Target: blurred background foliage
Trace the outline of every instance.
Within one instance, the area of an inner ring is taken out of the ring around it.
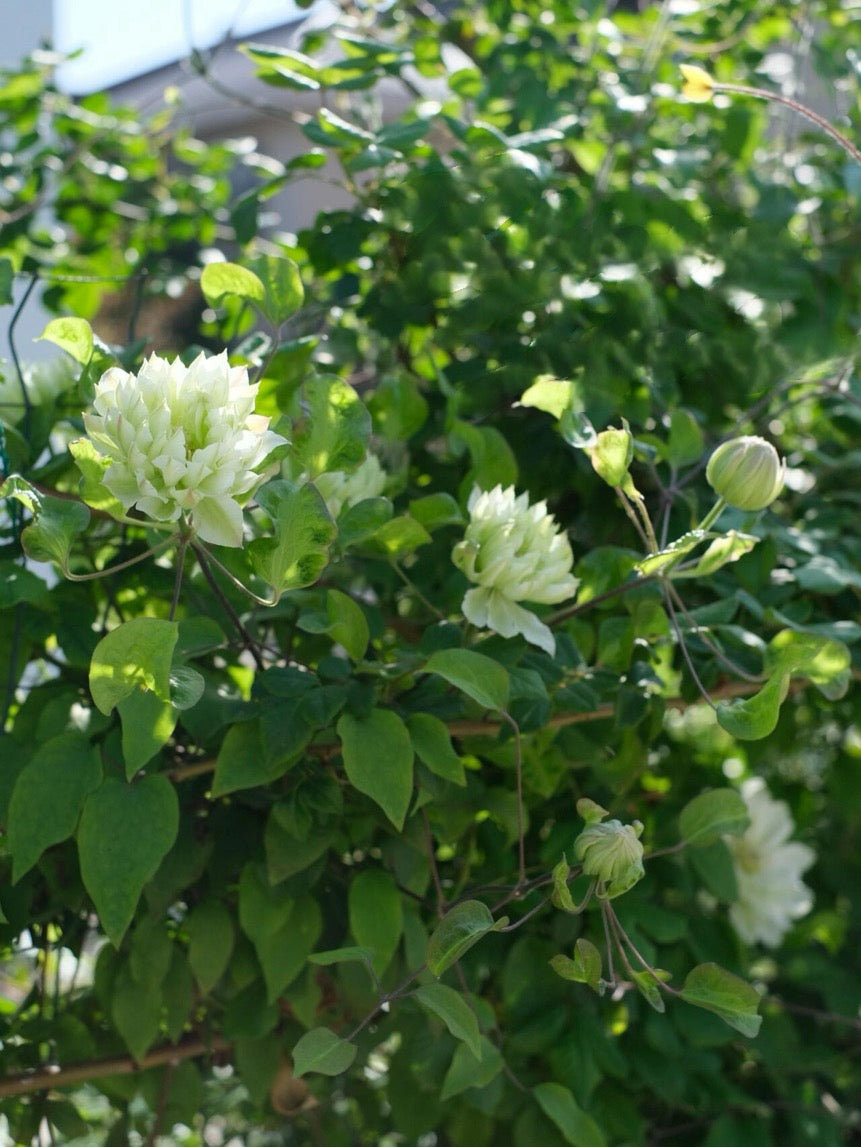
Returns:
[[[182,97],[150,117],[96,95],[74,100],[55,89],[44,55],[6,78],[0,97],[0,290],[10,304],[12,276],[41,293],[48,311],[89,318],[107,341],[74,384],[30,406],[4,388],[4,463],[43,489],[74,493],[78,480],[66,448],[104,363],[134,367],[153,346],[183,353],[224,346],[262,373],[261,410],[290,419],[309,365],[347,379],[366,406],[398,514],[423,495],[447,492],[462,503],[473,485],[513,484],[547,503],[572,540],[583,602],[627,577],[638,540],[580,449],[590,432],[627,419],[638,442],[633,472],[664,541],[691,527],[710,505],[701,459],[730,433],[763,433],[789,463],[785,495],[755,523],[761,542],[750,555],[683,592],[686,606],[742,668],[757,673],[763,644],[784,627],[837,637],[855,649],[858,638],[861,385],[857,371],[861,276],[857,165],[802,119],[743,96],[694,105],[679,98],[678,61],[703,64],[720,80],[770,87],[809,101],[857,139],[861,23],[851,0],[630,5],[554,0],[423,3],[345,5],[330,28],[311,27],[294,53],[258,44],[246,48],[248,71],[272,85],[268,103],[302,125],[308,148],[299,158],[263,157],[239,143],[200,144],[181,123]],[[376,1005],[375,987],[359,964],[314,967],[308,951],[390,939],[382,986],[389,991],[417,967],[437,909],[421,815],[397,834],[368,800],[342,790],[322,763],[341,709],[360,715],[375,702],[475,725],[481,711],[413,671],[417,657],[459,641],[425,606],[456,617],[466,584],[449,559],[462,527],[442,522],[416,554],[345,547],[318,587],[289,594],[266,616],[196,572],[183,587],[184,640],[207,686],[155,763],[167,775],[218,757],[231,730],[256,713],[284,775],[211,802],[204,769],[180,780],[181,834],[150,883],[121,951],[99,945],[72,842],[56,843],[19,882],[2,886],[5,1003],[0,1018],[3,1075],[194,1045],[178,1064],[73,1080],[1,1099],[12,1143],[61,1143],[440,1144],[832,1147],[859,1136],[861,745],[857,691],[831,702],[806,687],[791,692],[771,737],[742,744],[720,729],[699,699],[652,585],[609,599],[557,626],[557,661],[492,636],[480,648],[510,669],[513,713],[523,733],[529,875],[550,871],[582,827],[573,805],[583,794],[644,825],[649,850],[676,844],[678,811],[698,792],[759,774],[792,809],[800,838],[815,848],[814,908],[775,953],[744,948],[728,924],[720,858],[656,857],[618,912],[645,957],[681,977],[694,961],[717,960],[764,991],[762,1032],[753,1041],[680,1002],[659,1016],[634,992],[599,998],[555,976],[547,961],[585,935],[600,943],[596,920],[543,910],[514,934],[491,934],[465,956],[453,985],[471,993],[480,1025],[502,1056],[481,1075],[446,1029],[410,998],[395,1003],[360,1032],[357,1064],[335,1079],[291,1080],[286,1055],[306,1027],[351,1028]],[[10,501],[3,543],[0,627],[6,724],[0,811],[34,748],[75,727],[121,756],[117,726],[88,705],[85,670],[99,635],[118,619],[167,615],[174,571],[151,562],[97,583],[29,582],[19,563],[20,510]],[[512,742],[494,729],[454,740],[468,777],[464,788],[421,770],[427,827],[447,898],[511,881],[516,864]],[[235,299],[213,309],[199,292],[200,268],[217,257],[247,264],[260,255],[288,255],[300,267],[307,302],[288,322],[269,329]],[[264,988],[294,956],[262,955],[260,934],[243,914],[241,884],[268,864],[270,901],[291,900],[299,963],[273,1001]],[[321,166],[355,199],[292,235],[272,215],[273,194]],[[362,602],[373,652],[352,672],[316,619],[333,587]],[[575,402],[561,422],[518,401],[544,375],[571,381]],[[558,1081],[592,1120],[563,1131],[528,1089]],[[142,551],[142,530],[119,536],[102,521],[86,540],[95,563]],[[273,654],[274,669],[256,673],[233,634],[223,598]],[[720,696],[727,673],[695,631],[687,634],[688,655],[706,687]],[[291,659],[312,669],[315,699],[293,744],[299,703],[282,665]],[[404,113],[387,114],[387,91],[410,94]],[[319,110],[295,112],[294,93],[314,93]],[[536,902],[507,906],[515,920]],[[157,311],[158,335],[140,328]]]

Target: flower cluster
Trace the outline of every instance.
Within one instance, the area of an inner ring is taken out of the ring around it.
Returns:
[[[172,362],[154,355],[145,361],[137,375],[113,367],[95,385],[94,412],[83,415],[87,433],[98,451],[110,461],[103,479],[106,487],[127,510],[134,507],[157,522],[174,522],[185,516],[194,532],[204,541],[234,547],[242,544],[243,521],[241,503],[266,477],[258,471],[265,460],[285,440],[268,429],[269,418],[253,414],[258,386],[249,384],[246,368],[229,366],[226,352],[210,358],[200,354],[188,368],[178,358]]]
[[[463,540],[455,546],[451,559],[477,587],[467,591],[462,606],[465,617],[476,626],[489,628],[507,638],[519,633],[553,656],[556,643],[550,629],[528,610],[516,603],[523,601],[553,605],[573,596],[579,583],[572,575],[573,555],[567,537],[559,530],[544,501],[530,506],[527,493],[516,496],[513,486],[503,489],[500,485],[489,491],[473,490],[468,502],[470,521]]]
[[[726,837],[732,857],[737,887],[737,898],[729,910],[730,921],[740,938],[748,944],[759,943],[771,948],[778,947],[793,921],[807,914],[812,905],[812,891],[801,881],[801,875],[815,861],[815,852],[805,844],[788,841],[795,827],[786,802],[773,800],[760,777],[744,782],[742,792],[750,817],[750,825],[740,837]]]

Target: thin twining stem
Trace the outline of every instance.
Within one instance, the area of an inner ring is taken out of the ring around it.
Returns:
[[[699,677],[688,650],[685,641],[672,600],[669,594],[665,593],[664,598],[670,620],[680,646],[685,662],[703,700],[716,712],[717,708],[710,695]]]
[[[195,546],[195,551],[200,558],[201,553],[205,556],[206,560],[218,568],[231,582],[234,586],[258,604],[267,607],[271,607],[277,604],[277,598],[273,599],[260,597],[239,579],[225,566],[199,541]]]
[[[689,611],[672,583],[666,582],[666,588],[676,606],[690,626],[694,634],[699,638],[721,663],[742,679],[754,683],[761,683],[761,676],[748,673],[722,651],[718,645],[712,640],[708,633],[696,620]]]
[[[266,666],[259,647],[217,582],[210,566],[209,561],[211,557],[199,543],[192,543],[192,547],[198,560],[201,571],[210,588],[225,611],[239,634],[245,647],[250,653],[254,660],[258,670],[264,670]],[[210,770],[201,768],[206,762],[198,762],[194,765],[186,766],[186,775],[191,776]]]
[[[510,724],[514,732],[515,744],[515,757],[517,808],[518,842],[518,889],[522,888],[526,882],[525,843],[524,828],[523,803],[522,764],[522,746],[519,726],[512,716],[505,710],[500,710],[505,721]]]
[[[676,997],[681,994],[678,990],[670,986],[658,975],[656,971],[641,954],[622,925],[614,911],[608,902],[607,909],[612,918],[617,938],[627,946],[642,966],[654,979],[659,988]]]
[[[175,533],[149,548],[141,554],[110,567],[83,574],[76,574],[64,567],[63,571],[64,575],[69,581],[84,582],[106,577],[112,574],[131,567],[144,561],[165,549],[176,541],[181,536]]]
[[[861,164],[861,151],[841,132],[828,120],[805,105],[787,96],[752,86],[712,82],[711,87],[713,91],[722,91],[739,94],[748,95],[786,106],[813,123],[830,136],[850,155],[855,162]]]

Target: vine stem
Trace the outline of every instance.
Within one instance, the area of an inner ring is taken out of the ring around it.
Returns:
[[[514,732],[515,742],[515,756],[518,838],[518,877],[517,888],[522,889],[526,883],[525,843],[523,804],[522,764],[522,749],[521,734],[519,726],[515,720],[506,710],[502,710],[502,715],[505,721],[510,724]]]
[[[558,714],[545,723],[544,729],[560,729],[574,724],[612,719],[616,708],[612,705],[604,705],[590,711]],[[499,731],[503,722],[461,720],[446,723],[446,728],[453,737],[483,737],[492,736]],[[173,781],[177,782],[215,771],[215,759],[207,759],[172,768],[168,774]],[[749,696],[757,691],[760,686],[745,682],[726,682],[712,694],[712,700],[721,700]],[[308,755],[316,758],[327,759],[337,755],[341,750],[340,742],[326,742],[309,745],[306,750]],[[680,697],[673,697],[666,700],[667,708],[685,712],[700,701],[692,702]],[[788,696],[801,691],[810,684],[806,679],[796,678],[790,682]],[[853,680],[861,682],[861,670],[853,670]]]
[[[0,1081],[0,1098],[14,1097],[34,1092],[68,1087],[102,1077],[131,1074],[162,1065],[176,1063],[214,1053],[232,1052],[234,1044],[220,1037],[214,1037],[209,1040],[196,1039],[177,1044],[167,1045],[150,1052],[138,1061],[129,1056],[87,1060],[64,1067],[54,1066],[12,1075]]]
[[[192,548],[197,558],[202,573],[213,593],[237,630],[246,648],[250,653],[258,670],[262,671],[267,667],[257,644],[217,582],[209,563],[211,556],[200,543],[191,542]],[[202,769],[200,765],[207,762],[197,762],[193,765],[186,766],[186,776],[192,776],[211,771],[211,768]],[[182,779],[175,775],[173,779]],[[174,770],[175,773],[181,770]]]
[[[174,534],[149,548],[143,553],[132,558],[101,570],[97,570],[84,574],[75,574],[64,567],[63,574],[69,580],[75,582],[85,582],[100,579],[140,563],[162,551],[177,540],[178,535]]]
[[[828,120],[805,105],[787,96],[756,87],[726,83],[713,82],[711,86],[713,91],[721,91],[749,96],[780,104],[787,107],[816,125],[835,140],[844,151],[856,162],[861,164],[861,151],[841,132]]]

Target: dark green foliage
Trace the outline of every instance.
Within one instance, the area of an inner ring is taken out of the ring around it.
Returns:
[[[858,165],[812,125],[743,95],[697,105],[680,97],[679,59],[707,65],[718,82],[757,85],[800,35],[840,106],[834,123],[851,137],[860,31],[847,2],[796,4],[627,7],[565,0],[490,0],[466,4],[343,5],[342,18],[295,49],[246,45],[246,59],[279,101],[314,92],[304,155],[263,159],[238,143],[200,144],[163,113],[148,121],[98,95],[74,102],[56,91],[45,63],[8,75],[0,97],[0,302],[12,324],[11,283],[34,281],[57,320],[44,333],[76,366],[59,395],[22,394],[15,362],[2,366],[0,573],[0,949],[0,1106],[16,1144],[52,1142],[202,1141],[204,1127],[246,1144],[405,1144],[612,1147],[840,1144],[857,1134],[861,815],[857,613],[861,585]],[[246,545],[206,549],[120,511],[80,418],[107,366],[138,371],[147,343],[146,304],[181,292],[189,303],[167,342],[189,363],[203,346],[224,349],[260,383],[257,408],[286,441],[245,509]],[[574,550],[577,599],[537,605],[556,652],[463,623],[467,579],[450,559],[468,524],[470,491],[500,484],[545,501]],[[812,907],[772,950],[743,943],[728,915],[740,892],[730,844],[748,825],[738,781],[759,775],[792,812],[796,838],[813,848]],[[781,497],[758,516],[728,509],[714,525],[704,463],[717,443],[740,433],[767,436],[790,467]],[[259,230],[271,194],[326,162],[355,199],[295,236]],[[609,902],[610,870],[584,872],[573,847],[586,822],[643,826],[617,839],[644,852],[645,876]],[[391,93],[408,93],[406,111],[391,113]],[[224,255],[201,272],[202,249]]]

